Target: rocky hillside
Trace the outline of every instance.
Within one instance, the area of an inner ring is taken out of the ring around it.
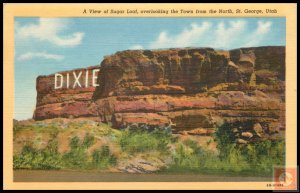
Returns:
[[[98,75],[96,87],[78,88],[66,88],[54,89],[53,80],[54,75],[38,77],[37,82],[37,104],[34,116],[36,120],[58,117],[85,117],[89,116],[98,117],[100,121],[112,123],[114,128],[123,128],[133,124],[142,125],[149,127],[167,127],[172,126],[173,132],[184,132],[203,135],[214,133],[215,128],[227,122],[241,122],[251,121],[255,125],[260,125],[264,133],[277,131],[285,129],[285,47],[269,46],[267,47],[243,48],[227,51],[220,51],[209,48],[192,48],[157,50],[130,50],[119,52],[113,55],[105,57],[100,66],[95,68],[100,68]]]

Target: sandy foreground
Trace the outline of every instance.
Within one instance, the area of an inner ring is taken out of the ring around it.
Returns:
[[[223,176],[217,175],[195,174],[140,174],[118,173],[114,173],[91,171],[69,171],[47,170],[14,170],[14,181],[17,182],[248,182],[255,182],[272,181],[272,177],[262,177],[240,176]]]

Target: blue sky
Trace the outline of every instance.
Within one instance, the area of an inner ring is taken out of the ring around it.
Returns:
[[[113,54],[118,51],[130,49],[155,49],[177,47],[210,47],[218,49],[230,49],[242,47],[274,45],[285,45],[285,18],[23,18],[15,17],[15,101],[14,118],[19,120],[24,119],[31,118],[35,107],[36,99],[36,77],[39,75],[47,75],[55,72],[100,64],[104,56]]]

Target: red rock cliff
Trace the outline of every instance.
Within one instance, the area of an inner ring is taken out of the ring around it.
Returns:
[[[38,100],[34,118],[41,119],[64,116],[98,116],[101,121],[112,123],[114,127],[123,127],[135,123],[142,123],[155,126],[164,126],[173,121],[175,131],[188,130],[212,130],[224,122],[243,121],[252,120],[265,126],[265,129],[277,130],[285,126],[284,122],[285,106],[285,47],[271,46],[267,47],[244,48],[227,51],[219,51],[209,48],[194,48],[159,50],[141,50],[123,51],[107,57],[102,61],[97,81],[98,87],[86,89],[64,89],[54,91],[43,85],[49,85],[49,77],[39,77],[37,81]]]

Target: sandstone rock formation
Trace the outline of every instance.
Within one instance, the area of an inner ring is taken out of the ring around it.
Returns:
[[[36,120],[40,120],[59,117],[69,118],[74,117],[88,117],[97,116],[97,109],[95,105],[92,100],[92,96],[96,88],[92,86],[93,77],[93,70],[99,69],[99,66],[94,66],[86,68],[77,69],[70,71],[59,72],[64,77],[62,88],[55,89],[55,73],[47,76],[39,76],[36,81],[37,99],[36,107],[33,118]],[[81,71],[81,75],[78,80],[80,85],[75,84],[75,79],[73,75],[74,72],[78,77]],[[60,85],[61,79],[57,78],[57,84]],[[69,86],[67,86],[67,73],[69,81],[68,79]],[[88,75],[87,78],[84,76]],[[84,84],[87,82],[87,85]]]
[[[247,121],[251,120],[259,124],[267,124],[269,130],[278,130],[285,127],[285,47],[275,46],[244,48],[227,51],[220,51],[209,48],[192,48],[157,50],[130,50],[119,52],[113,55],[105,57],[100,66],[97,82],[98,87],[53,90],[50,81],[52,75],[37,78],[37,107],[34,115],[34,119],[41,119],[72,116],[76,117],[95,116],[104,122],[110,122],[115,128],[123,128],[131,124],[145,124],[155,127],[165,127],[174,122],[173,131],[178,132],[185,130],[191,130],[200,134],[213,133],[214,129],[225,122]],[[210,132],[202,132],[205,128]]]

